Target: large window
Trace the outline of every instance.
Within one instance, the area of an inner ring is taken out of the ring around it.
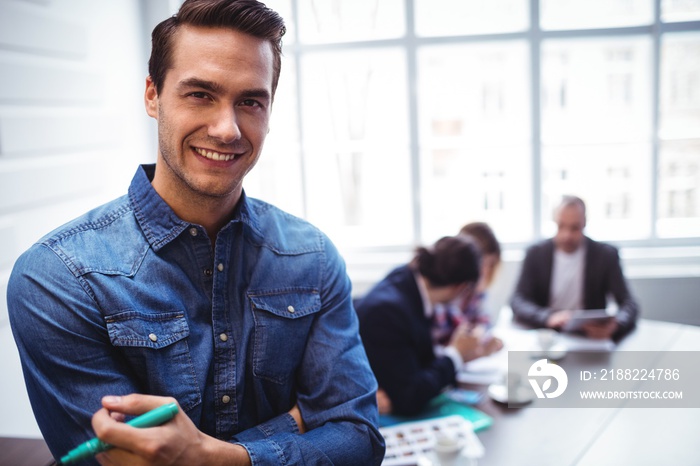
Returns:
[[[700,236],[700,0],[270,0],[265,3],[282,14],[288,24],[281,81],[265,153],[245,188],[252,195],[261,197],[317,224],[342,248],[404,248],[458,232],[459,226],[474,219],[490,222],[503,242],[521,245],[553,233],[551,210],[562,194],[578,194],[586,200],[589,210],[589,232],[598,239],[639,244],[695,244]]]
[[[581,195],[588,203],[589,229],[597,237],[620,239],[637,239],[650,237],[652,142],[651,41],[648,36],[622,36],[544,40],[541,45],[541,199],[544,216],[562,195],[570,192]]]

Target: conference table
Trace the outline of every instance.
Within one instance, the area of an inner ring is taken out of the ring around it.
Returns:
[[[479,466],[535,465],[539,466],[586,465],[700,465],[700,408],[659,408],[629,407],[629,401],[620,400],[615,407],[595,408],[540,408],[537,403],[549,401],[536,399],[531,403],[512,409],[485,396],[476,407],[488,414],[495,420],[490,427],[476,434],[484,446],[485,455],[477,461]],[[700,352],[700,327],[641,319],[635,330],[617,344],[612,353],[625,352],[654,352],[662,357],[668,352],[681,351]],[[587,367],[581,353],[575,352],[556,362],[570,373],[577,373],[579,368]],[[462,383],[463,388],[489,393],[485,385]],[[699,353],[683,353],[682,357],[694,358]],[[520,326],[519,331],[528,331]]]
[[[53,463],[52,457],[43,439],[29,438],[18,438],[0,437],[0,466],[47,466]]]

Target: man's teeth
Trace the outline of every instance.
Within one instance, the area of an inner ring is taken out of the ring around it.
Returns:
[[[221,161],[229,161],[235,158],[235,154],[221,154],[217,152],[208,151],[199,148],[195,148],[196,152],[204,157],[212,160]]]

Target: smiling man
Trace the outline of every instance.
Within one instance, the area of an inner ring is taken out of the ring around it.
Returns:
[[[385,448],[377,429],[376,384],[361,344],[344,263],[328,238],[313,226],[257,199],[247,198],[241,184],[262,153],[279,74],[283,21],[276,13],[253,0],[187,0],[176,15],[155,27],[145,95],[146,112],[158,122],[157,164],[139,168],[126,195],[88,213],[42,238],[17,261],[8,288],[9,313],[35,415],[50,449],[57,458],[95,435],[116,447],[95,458],[102,465],[380,464]],[[174,420],[158,427],[138,430],[120,421],[175,400],[181,409]]]

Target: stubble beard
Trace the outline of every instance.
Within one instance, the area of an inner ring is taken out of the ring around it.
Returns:
[[[218,204],[224,199],[233,195],[242,183],[243,177],[235,181],[232,186],[206,187],[185,169],[185,160],[192,155],[187,152],[191,150],[184,140],[179,147],[177,142],[173,143],[172,126],[163,111],[162,105],[159,104],[158,136],[160,160],[166,165],[167,177],[178,197],[189,202],[202,204],[213,203]]]

